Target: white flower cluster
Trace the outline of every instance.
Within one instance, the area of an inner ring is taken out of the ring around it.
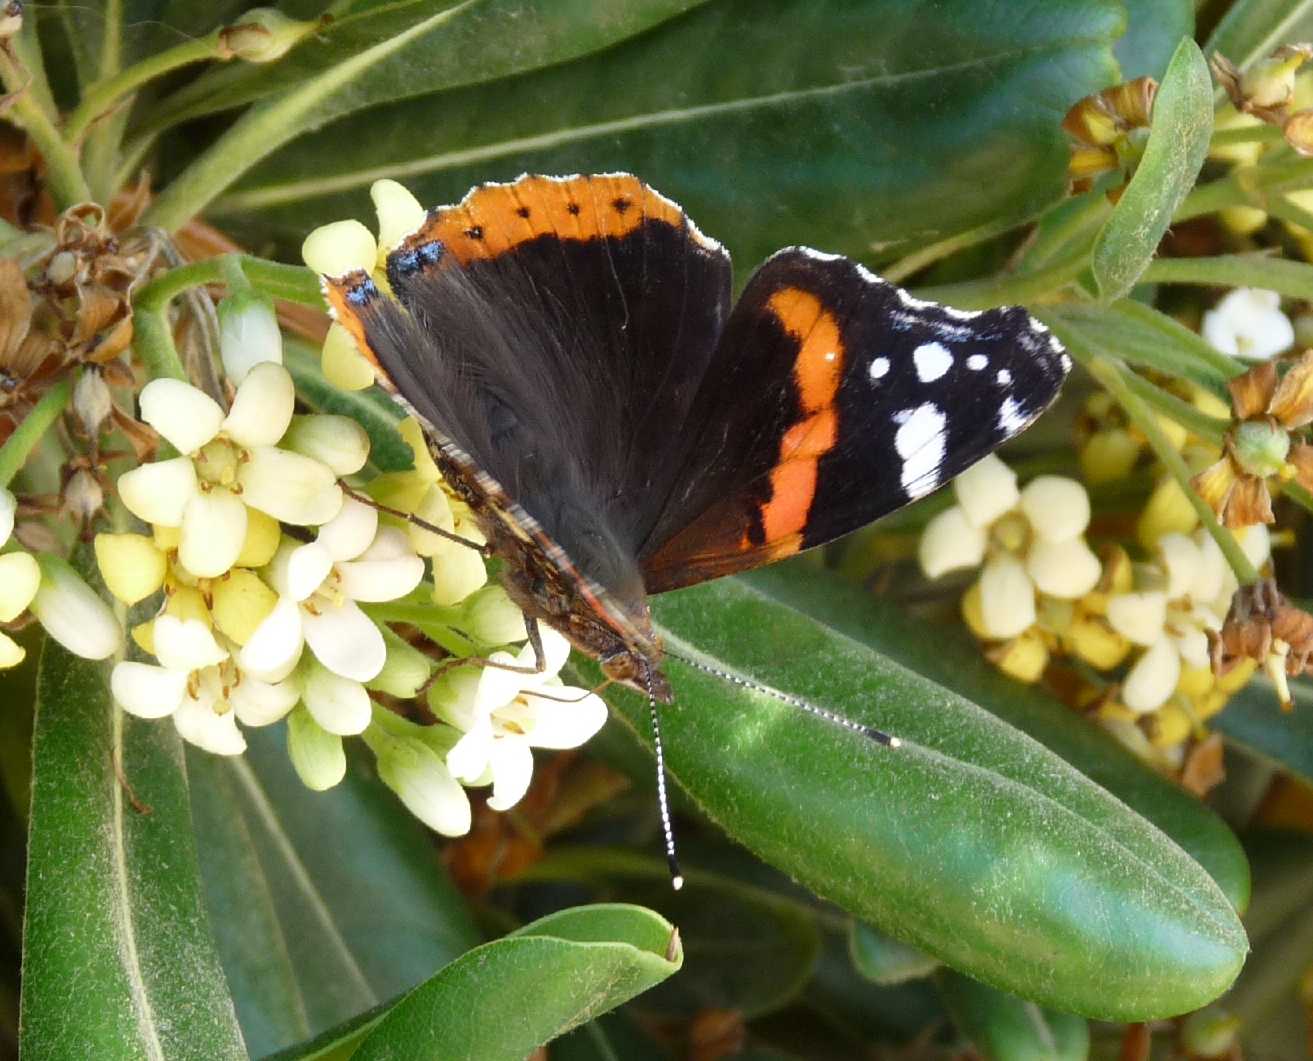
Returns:
[[[1201,330],[1203,337],[1216,349],[1231,356],[1253,361],[1269,360],[1291,348],[1295,341],[1294,325],[1280,308],[1280,296],[1276,292],[1260,289],[1238,288],[1229,292],[1210,310],[1204,314]]]

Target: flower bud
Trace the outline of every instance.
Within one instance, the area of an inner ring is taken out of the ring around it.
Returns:
[[[66,561],[48,554],[38,557],[42,577],[41,585],[29,607],[51,638],[73,654],[89,659],[105,659],[119,649],[123,640],[123,631],[111,608],[77,573]]]
[[[983,559],[987,536],[985,531],[970,522],[961,506],[955,505],[934,516],[927,524],[921,536],[918,551],[920,564],[926,576],[933,579],[953,570],[978,566]]]
[[[501,585],[493,584],[484,587],[468,597],[463,604],[463,615],[460,625],[470,636],[487,645],[502,645],[514,642],[524,642],[528,636],[522,611],[510,598]]]
[[[26,658],[26,650],[6,634],[0,631],[0,670],[10,669],[19,665]]]
[[[367,688],[404,699],[410,699],[416,696],[432,672],[433,663],[426,655],[384,626],[382,629],[387,650],[386,659],[382,670],[372,679],[366,683]]]
[[[10,622],[28,608],[40,585],[41,576],[38,563],[30,554],[22,552],[0,553],[0,622]]]
[[[1095,432],[1080,449],[1079,456],[1083,478],[1091,485],[1116,481],[1128,475],[1137,461],[1142,448],[1140,443],[1126,429],[1114,427]]]
[[[254,365],[266,361],[282,365],[282,339],[272,300],[266,296],[250,291],[237,291],[225,298],[217,307],[220,331],[220,352],[225,374],[235,386],[240,385]]]
[[[1198,525],[1199,517],[1189,499],[1174,478],[1165,475],[1157,484],[1146,503],[1138,520],[1137,536],[1144,548],[1152,550],[1163,535],[1171,532],[1189,533]]]
[[[112,397],[102,374],[96,366],[88,365],[80,374],[74,388],[72,399],[73,408],[88,436],[95,438],[99,436],[103,423],[112,411]]]
[[[341,737],[327,732],[319,727],[304,706],[298,706],[287,716],[289,757],[303,784],[314,791],[324,791],[337,785],[345,776],[346,760]]]
[[[1038,681],[1047,665],[1050,654],[1039,630],[1029,630],[1021,635],[987,653],[989,659],[1000,670],[1014,679],[1028,684]]]
[[[62,510],[81,524],[93,519],[101,510],[104,502],[104,491],[96,475],[89,468],[78,468],[64,485],[62,493]]]
[[[385,179],[374,182],[369,191],[378,216],[378,241],[381,255],[385,254],[400,243],[406,236],[416,231],[425,221],[427,213],[411,192],[396,181]]]
[[[241,16],[240,21],[223,29],[220,34],[221,42],[235,58],[252,63],[267,63],[280,59],[305,36],[316,28],[317,23],[291,20],[273,8],[256,8]]]
[[[1157,709],[1170,697],[1175,688],[1180,675],[1180,658],[1175,646],[1168,637],[1160,637],[1132,666],[1123,684],[1122,699],[1126,706],[1136,713],[1143,713]]]
[[[350,475],[361,470],[368,459],[370,448],[370,438],[361,425],[349,417],[325,414],[295,415],[281,445],[286,448],[326,464],[338,476]]]
[[[1310,55],[1309,45],[1287,45],[1277,49],[1270,57],[1253,65],[1242,77],[1240,83],[1240,92],[1246,103],[1255,108],[1270,109],[1283,107],[1290,101],[1294,93],[1296,72]]]
[[[377,757],[379,777],[397,794],[412,813],[431,828],[445,836],[460,836],[468,833],[471,825],[471,811],[467,794],[448,769],[446,764],[427,743],[415,738],[399,738],[386,733],[374,725],[365,733],[365,739]]]
[[[128,605],[135,604],[158,591],[163,586],[167,565],[166,558],[150,538],[137,534],[117,534],[101,533],[96,536],[94,543],[96,559],[106,586],[116,598]]]

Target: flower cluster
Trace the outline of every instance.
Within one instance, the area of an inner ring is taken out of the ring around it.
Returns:
[[[17,510],[17,499],[7,488],[0,487],[0,561],[0,624],[19,623],[26,612],[40,622],[50,637],[74,654],[89,659],[105,659],[119,649],[123,639],[121,625],[110,608],[64,560],[52,555],[35,556],[19,548],[11,548]],[[22,646],[0,629],[0,670],[11,668],[22,662],[26,654]]]

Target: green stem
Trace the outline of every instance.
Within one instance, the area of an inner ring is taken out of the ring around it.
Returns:
[[[134,311],[134,348],[151,378],[170,378],[190,382],[175,345],[166,303],[160,306],[150,308],[137,305]]]
[[[1298,226],[1307,231],[1313,230],[1313,212],[1299,205],[1285,195],[1274,195],[1268,199],[1266,206],[1267,212],[1272,216],[1286,223]]]
[[[1281,128],[1274,126],[1264,124],[1219,130],[1215,130],[1210,140],[1210,147],[1221,147],[1249,143],[1280,143],[1283,139]]]
[[[1068,347],[1073,357],[1080,361],[1093,377],[1109,391],[1122,407],[1128,418],[1145,436],[1155,455],[1182,489],[1206,530],[1218,545],[1241,585],[1248,585],[1258,581],[1259,575],[1230,531],[1219,523],[1213,511],[1191,485],[1192,475],[1181,455],[1166,436],[1150,409],[1127,381],[1124,370],[1113,361],[1089,349],[1077,345]]]
[[[227,58],[226,50],[221,41],[220,31],[216,31],[204,37],[187,41],[153,55],[142,61],[90,86],[78,105],[68,118],[65,132],[68,139],[76,144],[96,119],[105,114],[145,84],[181,67],[199,62]]]
[[[1226,287],[1262,287],[1292,298],[1313,300],[1313,265],[1261,254],[1238,254],[1196,258],[1158,258],[1151,263],[1141,279],[1147,283],[1179,283]]]
[[[71,377],[66,375],[51,386],[0,449],[0,487],[7,487],[23,466],[30,454],[44,436],[46,432],[60,417],[68,405],[71,398],[73,386]]]
[[[287,265],[248,255],[230,254],[208,259],[169,270],[140,289],[134,301],[139,306],[156,309],[191,288],[230,281],[230,270],[236,265],[251,286],[272,297],[323,309],[323,299],[317,275],[305,267]]]
[[[913,292],[917,297],[930,299],[964,309],[985,309],[1003,305],[1035,303],[1050,298],[1064,289],[1088,267],[1088,255],[1082,251],[1033,273],[997,276],[975,281],[917,289]]]
[[[29,135],[42,156],[46,169],[47,182],[58,209],[62,210],[77,203],[89,201],[92,197],[74,150],[61,136],[50,115],[40,105],[27,72],[17,66],[10,52],[0,48],[0,80],[10,97],[10,115],[13,121]]]
[[[1281,484],[1280,489],[1282,494],[1309,512],[1313,512],[1313,493],[1296,481],[1290,481]]]
[[[1159,387],[1144,377],[1132,372],[1127,374],[1127,381],[1130,388],[1136,395],[1199,437],[1220,446],[1230,422],[1208,415],[1190,403]]]
[[[960,250],[971,247],[1003,234],[1018,226],[1015,221],[999,219],[928,245],[880,268],[880,273],[887,280],[898,283],[926,267]]]

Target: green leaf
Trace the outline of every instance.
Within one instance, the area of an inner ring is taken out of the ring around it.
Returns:
[[[315,411],[346,416],[361,424],[370,439],[370,462],[381,471],[403,471],[413,468],[413,452],[398,431],[397,426],[405,414],[403,409],[378,387],[371,387],[362,391],[348,392],[334,386],[324,377],[319,364],[319,351],[309,343],[293,338],[284,338],[284,363],[295,383],[297,396]]]
[[[326,99],[324,113],[314,115],[312,129],[346,113],[380,102],[395,102],[449,88],[481,83],[583,55],[644,31],[707,0],[621,0],[608,4],[607,18],[595,18],[595,5],[584,0],[479,0],[455,4],[448,0],[429,0],[402,5],[377,3],[333,19],[277,63],[264,65],[236,63],[220,66],[166,98],[149,117],[146,128],[156,130],[282,94],[351,60],[355,55],[421,27],[419,34],[387,53],[355,91]]]
[[[1207,152],[1213,118],[1212,85],[1207,65],[1197,45],[1188,37],[1181,39],[1166,72],[1155,101],[1149,137],[1138,167],[1096,241],[1092,263],[1093,274],[1102,300],[1109,303],[1127,294],[1150,262],[1178,206],[1195,182]]]
[[[854,966],[868,979],[883,986],[893,985],[925,977],[932,973],[940,964],[937,960],[921,951],[884,934],[859,921],[853,921],[849,936],[849,949]]]
[[[167,185],[142,220],[171,229],[185,222],[258,161],[292,139],[344,115],[415,94],[511,75],[582,56],[648,29],[701,0],[629,0],[609,6],[607,17],[598,19],[592,0],[416,0],[401,4],[379,4],[344,19],[326,48],[314,34],[282,61],[266,68],[265,98],[254,104],[178,177]],[[426,137],[433,125],[431,111],[416,128]],[[348,154],[359,159],[369,147],[356,143]]]
[[[1102,729],[1074,719],[1069,709],[1041,690],[1017,682],[1001,674],[984,659],[977,644],[964,628],[932,625],[909,616],[898,605],[820,571],[800,572],[788,564],[766,568],[744,577],[754,590],[788,607],[796,609],[981,706],[1050,749],[1164,832],[1209,872],[1235,909],[1242,910],[1249,904],[1250,874],[1242,846],[1226,824],[1204,805],[1139,760]]]
[[[1176,46],[1183,37],[1194,37],[1194,0],[1125,0],[1128,17],[1128,31],[1115,43],[1114,54],[1120,66],[1122,82],[1149,75],[1161,79]]]
[[[305,789],[288,762],[283,727],[248,732],[248,754],[238,759],[220,759],[200,752],[189,755],[193,811],[199,843],[207,906],[223,929],[218,942],[248,1047],[257,1056],[287,1047],[407,991],[480,941],[463,899],[437,864],[428,835],[382,784],[351,769],[343,783],[323,794]]]
[[[1214,30],[1204,48],[1205,54],[1219,53],[1243,69],[1270,53],[1281,44],[1310,40],[1313,35],[1313,0],[1237,0],[1229,8]]]
[[[214,207],[227,224],[297,241],[307,228],[335,216],[369,216],[368,185],[382,175],[406,181],[426,204],[454,201],[476,182],[534,172],[630,170],[681,202],[704,230],[725,242],[746,267],[783,245],[800,242],[861,257],[933,241],[980,226],[1027,219],[1064,194],[1068,148],[1058,122],[1065,106],[1117,79],[1110,46],[1123,27],[1120,5],[1098,0],[1065,0],[1026,6],[947,0],[933,11],[897,0],[853,4],[834,0],[798,0],[774,5],[767,16],[755,0],[717,0],[617,47],[527,76],[378,107],[300,141],[259,167]]]
[[[957,1027],[975,1046],[985,1061],[1083,1061],[1088,1056],[1090,1043],[1088,1024],[1083,1018],[1046,1009],[1035,1004],[1005,994],[947,969],[936,976],[941,993]]]
[[[1227,739],[1248,749],[1266,761],[1280,765],[1284,769],[1313,785],[1313,682],[1304,677],[1289,682],[1295,709],[1287,713],[1281,710],[1274,687],[1266,677],[1257,676],[1230,698],[1224,711],[1210,722],[1211,726],[1225,735]]]
[[[1292,299],[1313,300],[1313,266],[1305,262],[1273,257],[1267,254],[1237,254],[1194,258],[1160,258],[1151,263],[1142,278],[1147,283],[1184,283],[1223,287],[1250,286],[1273,290]]]
[[[24,937],[24,958],[20,1023],[24,1053],[39,1056],[128,1057],[247,1057],[203,904],[179,737],[169,721],[143,721],[125,715],[111,700],[108,684],[109,663],[81,660],[47,638],[39,672]],[[78,566],[85,577],[95,578],[90,548],[81,550]]]
[[[668,922],[644,908],[617,904],[600,904],[555,913],[463,955],[393,1007],[352,1056],[358,1061],[396,1057],[476,1057],[484,1061],[520,1061],[540,1045],[641,993],[677,971],[682,963],[678,934]]]
[[[771,599],[752,580],[721,580],[654,600],[653,609],[669,651],[752,678],[902,737],[905,745],[895,750],[668,658],[679,701],[662,714],[671,775],[713,820],[760,857],[860,918],[1001,989],[1065,1010],[1113,1020],[1140,1020],[1194,1009],[1219,995],[1236,976],[1248,946],[1228,899],[1204,870],[1164,834],[1046,748],[955,693],[898,665],[865,645]],[[646,702],[627,693],[614,697],[619,716],[639,734],[647,733]]]

